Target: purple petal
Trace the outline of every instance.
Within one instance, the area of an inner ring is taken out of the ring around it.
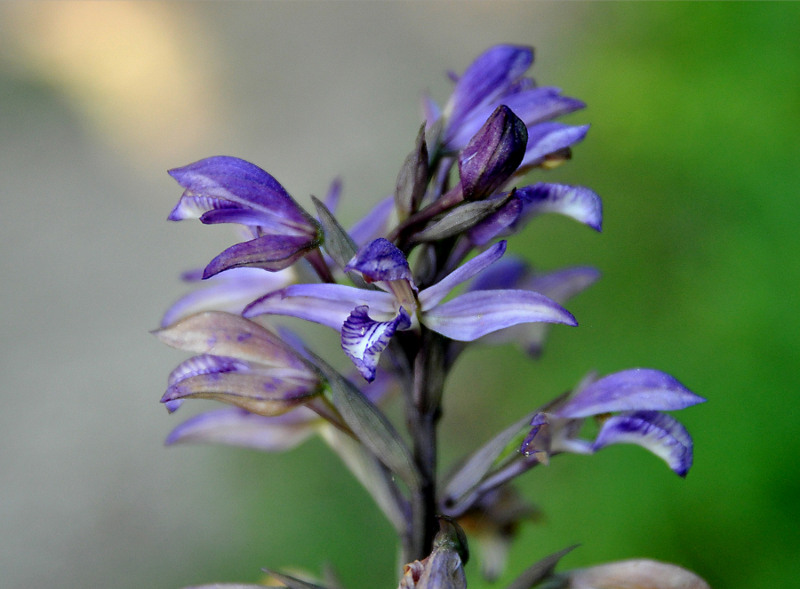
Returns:
[[[545,156],[566,148],[582,140],[588,131],[590,125],[578,126],[572,126],[554,122],[550,122],[532,126],[529,130],[527,149],[520,168],[537,165]]]
[[[468,292],[430,310],[422,315],[422,321],[427,327],[452,339],[460,341],[472,341],[489,333],[521,323],[537,322],[560,323],[570,325],[577,325],[575,318],[567,311],[557,304],[543,295],[531,291],[497,289],[492,290]]]
[[[403,280],[412,281],[412,274],[408,262],[402,252],[390,242],[384,238],[377,238],[361,248],[354,258],[350,261],[345,269],[346,271],[355,270],[361,273],[368,282]]]
[[[473,277],[488,267],[502,257],[506,250],[506,242],[502,241],[495,244],[480,254],[460,266],[437,283],[419,293],[419,300],[422,311],[426,311],[434,307],[442,300],[457,286]]]
[[[525,288],[539,292],[559,303],[563,303],[568,299],[583,291],[599,279],[600,273],[597,269],[587,266],[567,268],[543,274],[535,274],[525,281]]]
[[[621,411],[653,410],[658,411],[678,410],[706,401],[690,391],[672,376],[660,371],[649,369],[631,369],[609,375],[590,384],[578,392],[564,405],[555,412],[561,417],[576,418]]]
[[[344,323],[341,332],[342,347],[346,355],[352,360],[356,367],[365,379],[370,382],[374,380],[380,353],[385,349],[394,333],[398,330],[408,329],[411,324],[410,317],[406,311],[401,307],[397,316],[393,320],[382,322],[372,320],[368,314],[369,308],[364,305],[355,308]]]
[[[586,106],[582,101],[560,95],[560,89],[551,87],[540,87],[515,90],[510,90],[508,94],[502,97],[501,102],[513,111],[529,129],[532,126],[581,109]],[[449,143],[453,146],[463,146],[477,131],[491,113],[494,106],[490,104],[480,109],[472,111],[453,135]]]
[[[456,130],[471,111],[484,108],[502,97],[520,79],[533,63],[533,51],[530,47],[499,45],[489,49],[474,60],[457,82],[445,110],[448,121],[448,127],[452,130]]]
[[[345,285],[327,284],[303,284],[293,285],[260,298],[246,307],[243,313],[246,317],[253,317],[262,314],[275,314],[295,317],[327,326],[338,331],[355,306],[366,305],[379,317],[387,319],[396,316],[395,300],[394,296],[384,291],[361,289]]]
[[[327,209],[332,212],[336,211],[341,196],[342,186],[342,182],[340,178],[336,178],[331,183],[323,201]]]
[[[298,236],[274,235],[264,235],[255,239],[233,245],[214,258],[204,270],[204,278],[208,278],[228,269],[240,267],[254,267],[272,271],[276,271],[286,269],[311,250],[319,246],[320,240],[316,238],[310,238],[306,235]]]
[[[504,103],[529,127],[581,109],[585,108],[585,103],[578,99],[562,96],[560,88],[548,87],[538,87],[514,93],[504,99]]]
[[[210,354],[254,362],[267,366],[292,369],[298,374],[303,375],[312,373],[306,364],[294,351],[271,332],[254,322],[232,314],[214,311],[209,311],[190,316],[171,325],[153,332],[159,340],[170,346],[199,354]]]
[[[199,161],[184,167],[170,170],[169,174],[186,190],[185,195],[223,200],[254,208],[273,218],[276,224],[285,227],[291,227],[302,233],[315,234],[317,230],[316,223],[291,197],[275,178],[257,166],[239,158],[224,156],[216,156]]]
[[[517,190],[515,194],[523,203],[523,208],[520,218],[520,223],[531,216],[549,212],[557,213],[568,216],[600,232],[602,223],[602,201],[597,194],[585,187],[545,183],[538,183]]]
[[[199,288],[182,297],[169,308],[162,318],[160,326],[165,327],[183,317],[205,310],[218,310],[240,315],[246,305],[258,297],[283,287],[295,280],[295,272],[290,269],[272,272],[257,268],[243,268],[232,269],[203,281],[204,288]]]
[[[511,257],[506,257],[481,273],[470,283],[469,290],[506,289],[511,288],[515,288],[522,284],[522,280],[530,274],[527,264],[519,259]]]
[[[593,445],[595,451],[609,445],[620,443],[629,443],[642,446],[661,458],[681,477],[685,477],[692,464],[693,458],[693,443],[690,435],[683,425],[669,415],[653,411],[639,411],[610,417],[603,425]]]

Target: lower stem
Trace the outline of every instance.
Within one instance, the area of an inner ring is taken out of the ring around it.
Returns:
[[[413,390],[407,401],[407,419],[412,438],[414,460],[422,477],[422,483],[419,489],[413,493],[411,498],[412,516],[411,527],[406,549],[409,562],[427,557],[431,552],[434,538],[439,528],[438,522],[437,487],[437,426],[441,413],[440,406],[444,377],[443,353],[442,352],[443,342],[442,337],[424,329],[421,346],[414,360]]]

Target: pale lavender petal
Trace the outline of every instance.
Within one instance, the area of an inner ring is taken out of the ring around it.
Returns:
[[[471,112],[483,108],[502,97],[520,79],[533,63],[533,51],[530,47],[499,45],[489,49],[474,60],[457,82],[445,110],[449,128],[456,130]]]
[[[378,362],[381,352],[385,349],[394,333],[398,330],[409,329],[411,322],[408,313],[401,307],[397,316],[389,321],[382,322],[371,319],[368,314],[369,308],[364,305],[355,308],[344,323],[341,330],[341,341],[344,352],[353,362],[363,377],[370,382],[374,380]]]
[[[500,241],[469,261],[463,264],[440,281],[419,293],[419,300],[422,311],[426,311],[434,307],[442,300],[457,286],[473,277],[502,257],[506,249],[506,241]]]
[[[243,267],[230,269],[203,282],[203,288],[198,288],[176,301],[167,311],[162,318],[161,325],[163,327],[191,314],[207,310],[218,310],[239,315],[246,305],[257,298],[287,285],[296,280],[296,274],[293,269],[271,272],[258,268],[249,268]]]
[[[283,415],[270,417],[257,415],[238,408],[226,408],[199,414],[177,426],[169,435],[164,443],[168,445],[179,443],[216,443],[251,448],[271,452],[287,450],[297,445],[309,437],[314,432],[314,423],[320,419],[313,411],[301,406]]]
[[[604,423],[593,445],[595,451],[612,444],[625,443],[635,444],[643,447],[664,460],[675,473],[684,478],[693,463],[693,445],[691,437],[685,427],[669,415],[653,411],[638,411],[610,417]]]
[[[387,232],[388,223],[394,208],[394,195],[390,195],[383,199],[366,214],[361,220],[354,224],[348,232],[355,243],[361,246],[379,237]]]
[[[495,289],[497,290],[474,291],[461,295],[424,313],[421,320],[427,327],[452,339],[460,341],[472,341],[489,333],[521,323],[536,322],[561,323],[574,326],[578,323],[571,314],[553,301],[538,293],[519,290]]]
[[[262,314],[275,314],[295,317],[327,326],[340,332],[343,323],[356,306],[367,305],[378,319],[388,319],[396,316],[395,300],[394,296],[384,291],[361,289],[345,285],[327,284],[301,284],[293,285],[267,295],[255,301],[246,307],[243,313],[245,317],[253,317]]]
[[[206,267],[204,271],[204,278],[208,278],[228,269],[240,267],[254,267],[272,271],[278,271],[288,268],[309,251],[320,245],[320,240],[306,235],[299,236],[275,235],[269,234],[249,241],[238,243],[226,249],[212,260]]]
[[[528,142],[525,156],[520,167],[522,168],[539,164],[545,156],[566,148],[582,140],[588,131],[590,125],[578,126],[572,126],[554,122],[549,122],[532,126],[529,130]]]
[[[531,216],[550,212],[565,215],[587,225],[600,232],[602,223],[602,201],[597,194],[585,187],[559,184],[541,183],[537,184],[518,189],[515,194],[523,203],[523,208],[520,218],[520,223]]]
[[[384,238],[377,238],[361,248],[354,258],[350,261],[345,269],[346,271],[355,270],[361,273],[368,282],[403,280],[412,281],[412,274],[408,262],[402,252],[390,242]]]
[[[612,412],[646,410],[665,411],[682,409],[706,401],[701,397],[697,396],[685,387],[675,378],[661,371],[637,368],[614,373],[591,383],[577,393],[564,405],[555,412],[561,417],[576,418]]]

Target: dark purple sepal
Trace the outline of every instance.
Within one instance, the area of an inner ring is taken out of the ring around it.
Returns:
[[[562,406],[554,412],[560,417],[577,418],[614,412],[643,410],[662,411],[679,410],[706,401],[701,397],[695,395],[671,375],[656,370],[639,368],[626,370],[609,375],[587,385]]]
[[[408,262],[402,252],[390,242],[384,238],[379,238],[372,241],[360,249],[347,265],[346,270],[355,270],[361,273],[368,282],[404,280],[412,281],[412,274]]]
[[[411,323],[409,314],[401,307],[396,317],[388,321],[375,321],[368,316],[368,306],[358,306],[352,312],[344,323],[341,329],[341,342],[344,352],[352,361],[362,376],[370,383],[374,380],[381,352],[386,348],[395,332],[409,328]]]
[[[322,239],[305,236],[264,235],[255,239],[233,245],[225,250],[213,259],[206,267],[203,274],[203,278],[208,278],[230,268],[251,267],[260,268],[271,271],[279,271],[287,268],[320,245]]]
[[[504,185],[507,180],[517,170],[523,159],[528,141],[528,132],[524,123],[506,106],[500,105],[490,116],[485,123],[473,137],[459,155],[458,164],[463,195],[465,200],[480,200],[490,195]]]
[[[681,477],[685,477],[691,467],[693,460],[693,445],[691,437],[685,427],[669,415],[655,411],[637,411],[623,413],[609,418],[605,421],[592,446],[595,451],[612,444],[625,443],[635,444],[643,447],[664,460],[673,471]]]

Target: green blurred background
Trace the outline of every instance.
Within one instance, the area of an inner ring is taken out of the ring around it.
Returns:
[[[482,49],[502,41],[535,45],[534,77],[590,104],[569,120],[593,125],[568,165],[535,178],[589,185],[605,199],[604,231],[601,235],[560,217],[537,219],[510,247],[544,269],[590,263],[603,271],[602,281],[568,305],[582,327],[553,330],[543,358],[532,364],[513,348],[475,349],[460,362],[448,391],[443,437],[445,461],[451,460],[543,401],[575,384],[587,372],[647,365],[670,372],[710,402],[679,414],[695,437],[695,466],[684,481],[638,447],[613,447],[592,457],[564,456],[522,478],[520,486],[547,514],[543,521],[525,526],[512,553],[505,584],[534,560],[576,542],[582,545],[562,562],[567,568],[640,555],[675,562],[701,573],[715,588],[789,588],[800,575],[800,439],[795,408],[798,330],[798,187],[800,183],[800,5],[793,3],[86,3],[5,4],[0,10],[0,172],[3,178],[0,393],[5,404],[0,419],[0,568],[6,587],[175,587],[213,581],[256,581],[261,567],[299,566],[315,572],[329,562],[351,589],[396,586],[396,552],[388,524],[319,440],[279,456],[215,447],[160,447],[180,415],[168,417],[157,404],[168,370],[183,357],[156,344],[147,335],[168,303],[182,292],[177,273],[204,263],[230,241],[227,231],[163,222],[179,193],[163,170],[221,152],[251,159],[271,172],[302,202],[341,173],[351,218],[389,191],[419,122],[418,97],[426,88],[441,102],[447,97],[446,69],[462,70]],[[484,587],[472,562],[469,587]]]

